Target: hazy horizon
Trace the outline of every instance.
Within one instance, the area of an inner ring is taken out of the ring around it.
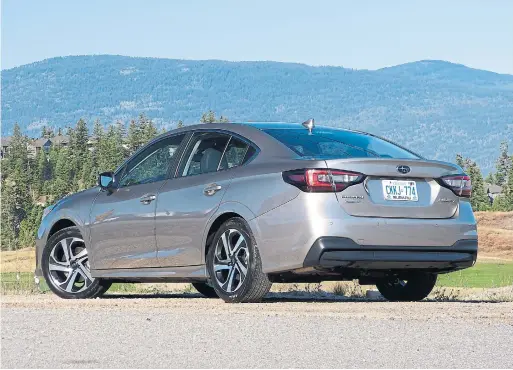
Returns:
[[[190,61],[219,61],[233,63],[243,63],[262,62],[304,65],[314,67],[331,67],[352,69],[362,71],[368,70],[369,71],[376,71],[382,69],[395,67],[418,62],[436,62],[449,63],[455,65],[461,65],[467,68],[475,69],[503,75],[513,75],[513,73],[502,73],[480,68],[475,68],[464,64],[446,60],[435,59],[413,60],[398,64],[384,66],[379,68],[372,69],[368,68],[364,68],[348,67],[336,65],[322,64],[316,65],[300,62],[290,62],[274,60],[239,60],[217,59],[202,59],[180,58],[144,56],[138,56],[118,54],[105,54],[87,54],[63,55],[50,57],[13,67],[9,68],[3,68],[0,70],[5,71],[29,65],[38,63],[57,58],[79,57],[96,56],[116,56],[132,58],[153,59],[181,60]]]

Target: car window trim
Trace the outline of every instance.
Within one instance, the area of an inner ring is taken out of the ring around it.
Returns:
[[[225,156],[226,151],[231,141],[233,136],[231,135],[230,135],[223,151],[219,162],[217,167],[216,172],[219,172],[222,161]]]

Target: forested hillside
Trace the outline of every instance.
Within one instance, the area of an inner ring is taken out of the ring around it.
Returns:
[[[430,158],[452,161],[457,153],[473,158],[486,174],[491,170],[498,155],[499,143],[505,139],[513,146],[513,76],[472,69],[464,66],[441,61],[422,61],[374,71],[345,69],[340,67],[315,67],[298,64],[270,62],[251,62],[197,61],[125,57],[121,56],[78,56],[51,59],[2,71],[2,135],[12,134],[14,123],[18,122],[23,132],[37,137],[43,125],[65,128],[84,118],[90,125],[98,117],[105,125],[121,119],[126,123],[129,118],[144,112],[159,127],[173,128],[179,119],[188,124],[197,121],[203,112],[212,109],[235,121],[258,120],[271,121],[300,121],[313,116],[319,124],[367,130],[398,142]]]

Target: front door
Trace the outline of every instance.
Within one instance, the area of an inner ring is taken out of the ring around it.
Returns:
[[[174,155],[183,140],[185,134],[165,138],[153,143],[136,154],[117,175],[117,185],[112,192],[102,191],[96,199],[91,211],[90,227],[91,233],[91,246],[93,250],[94,262],[94,269],[158,267],[156,252],[155,231],[155,220],[156,198],[159,190],[167,181],[169,170],[175,160]]]

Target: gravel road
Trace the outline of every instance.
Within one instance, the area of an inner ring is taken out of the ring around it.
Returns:
[[[195,295],[141,296],[113,296],[109,298],[83,301],[65,301],[48,294],[31,296],[3,296],[1,306],[1,367],[61,368],[86,367],[149,367],[156,368],[197,367],[204,368],[265,367],[298,367],[315,368],[338,367],[396,367],[407,368],[428,367],[513,368],[513,303],[436,302],[402,303],[307,299],[294,299],[287,295],[275,296],[263,303],[230,305],[216,299],[203,299]]]

